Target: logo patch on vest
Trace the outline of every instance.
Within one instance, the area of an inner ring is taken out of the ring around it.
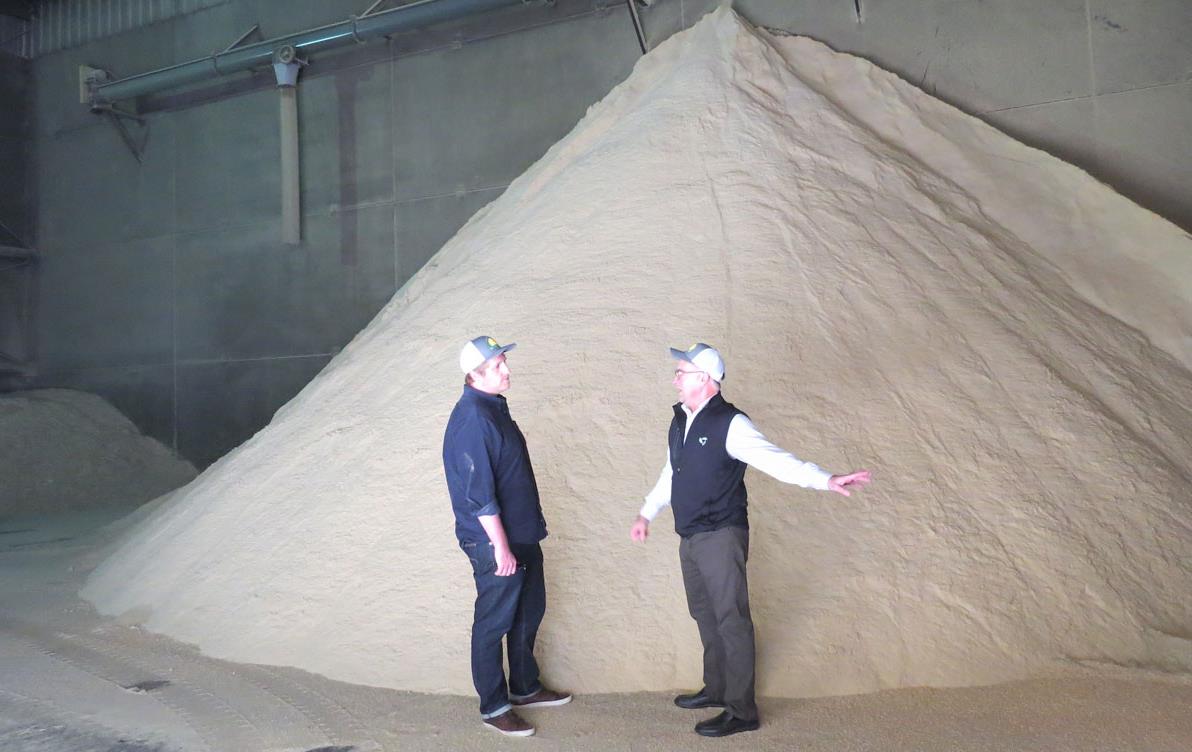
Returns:
[[[707,436],[702,436],[704,437],[699,437],[698,441],[701,446],[702,446],[706,445],[707,441]]]

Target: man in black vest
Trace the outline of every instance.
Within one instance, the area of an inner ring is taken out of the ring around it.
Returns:
[[[680,560],[690,613],[696,622],[704,650],[703,689],[676,697],[675,704],[684,708],[724,708],[719,715],[696,724],[695,731],[702,736],[718,737],[759,728],[754,686],[754,631],[749,608],[746,569],[749,540],[745,470],[751,465],[783,482],[850,495],[849,486],[865,485],[871,479],[868,470],[835,476],[771,444],[753,425],[747,415],[722,398],[719,387],[726,374],[720,352],[701,342],[685,350],[671,349],[676,365],[673,382],[680,396],[670,428],[668,459],[654,489],[650,492],[630,533],[634,541],[646,541],[650,523],[663,507],[671,504],[680,541]]]
[[[464,344],[459,361],[465,376],[464,391],[449,417],[443,444],[444,469],[455,518],[455,530],[459,544],[471,562],[477,594],[471,640],[471,667],[484,725],[506,736],[531,736],[535,728],[516,713],[513,708],[558,706],[571,702],[571,694],[546,689],[539,680],[539,669],[533,654],[536,635],[545,612],[546,598],[540,541],[548,535],[525,439],[512,418],[502,393],[510,387],[510,373],[505,356],[516,344],[502,346],[490,337],[478,337]],[[506,683],[502,641],[507,641],[510,672]]]

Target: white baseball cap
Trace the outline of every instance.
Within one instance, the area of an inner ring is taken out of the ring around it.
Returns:
[[[721,382],[725,377],[725,368],[723,360],[719,352],[714,348],[704,343],[695,343],[685,350],[670,347],[670,353],[675,359],[687,361],[709,375],[714,381]]]
[[[459,358],[459,364],[462,371],[466,374],[474,370],[488,360],[501,354],[510,351],[516,347],[516,343],[511,343],[503,346],[490,336],[479,336],[466,343],[461,350]]]

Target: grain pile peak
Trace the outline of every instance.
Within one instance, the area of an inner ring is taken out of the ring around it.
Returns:
[[[441,432],[461,386],[455,359],[462,342],[481,333],[516,342],[509,399],[534,459],[551,536],[544,543],[550,604],[538,651],[553,683],[583,692],[697,687],[700,644],[683,601],[669,511],[659,517],[647,547],[631,545],[626,530],[663,463],[673,393],[667,346],[704,341],[718,345],[728,364],[725,392],[773,441],[831,470],[871,467],[875,484],[850,499],[788,487],[750,471],[751,573],[760,693],[793,696],[859,692],[899,686],[980,684],[1039,674],[1079,661],[1190,671],[1192,613],[1192,238],[1066,163],[1029,148],[862,60],[804,38],[771,36],[722,8],[654,50],[562,140],[456,234],[351,344],[257,436],[218,462],[137,528],[92,577],[83,594],[101,608],[234,660],[297,666],[339,679],[411,690],[471,693],[467,648],[472,594],[469,564],[456,546],[440,460]]]

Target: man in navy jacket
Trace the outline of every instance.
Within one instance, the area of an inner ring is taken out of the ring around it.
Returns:
[[[510,373],[505,356],[516,344],[500,345],[490,337],[481,336],[465,343],[460,355],[460,366],[465,375],[464,390],[447,423],[443,447],[443,464],[454,513],[456,538],[471,562],[477,592],[471,641],[471,667],[484,725],[508,736],[531,736],[535,728],[516,713],[512,708],[556,706],[569,703],[572,695],[544,688],[539,679],[539,669],[533,654],[536,635],[545,612],[546,599],[540,542],[547,534],[536,484],[524,437],[510,415],[503,393],[510,387]],[[503,665],[503,640],[507,643],[510,669],[507,683]]]
[[[631,529],[631,539],[645,542],[651,521],[665,505],[671,505],[680,542],[680,561],[690,614],[696,621],[704,652],[703,689],[676,697],[675,704],[685,709],[724,708],[723,712],[694,726],[699,735],[717,737],[758,729],[759,722],[754,693],[755,650],[746,574],[749,540],[745,470],[750,465],[784,482],[850,496],[849,487],[868,484],[871,474],[864,470],[845,475],[832,475],[812,463],[802,461],[769,442],[754,426],[746,414],[722,398],[719,387],[726,374],[720,352],[701,342],[686,350],[670,349],[677,363],[672,382],[679,394],[668,436],[668,460]]]

